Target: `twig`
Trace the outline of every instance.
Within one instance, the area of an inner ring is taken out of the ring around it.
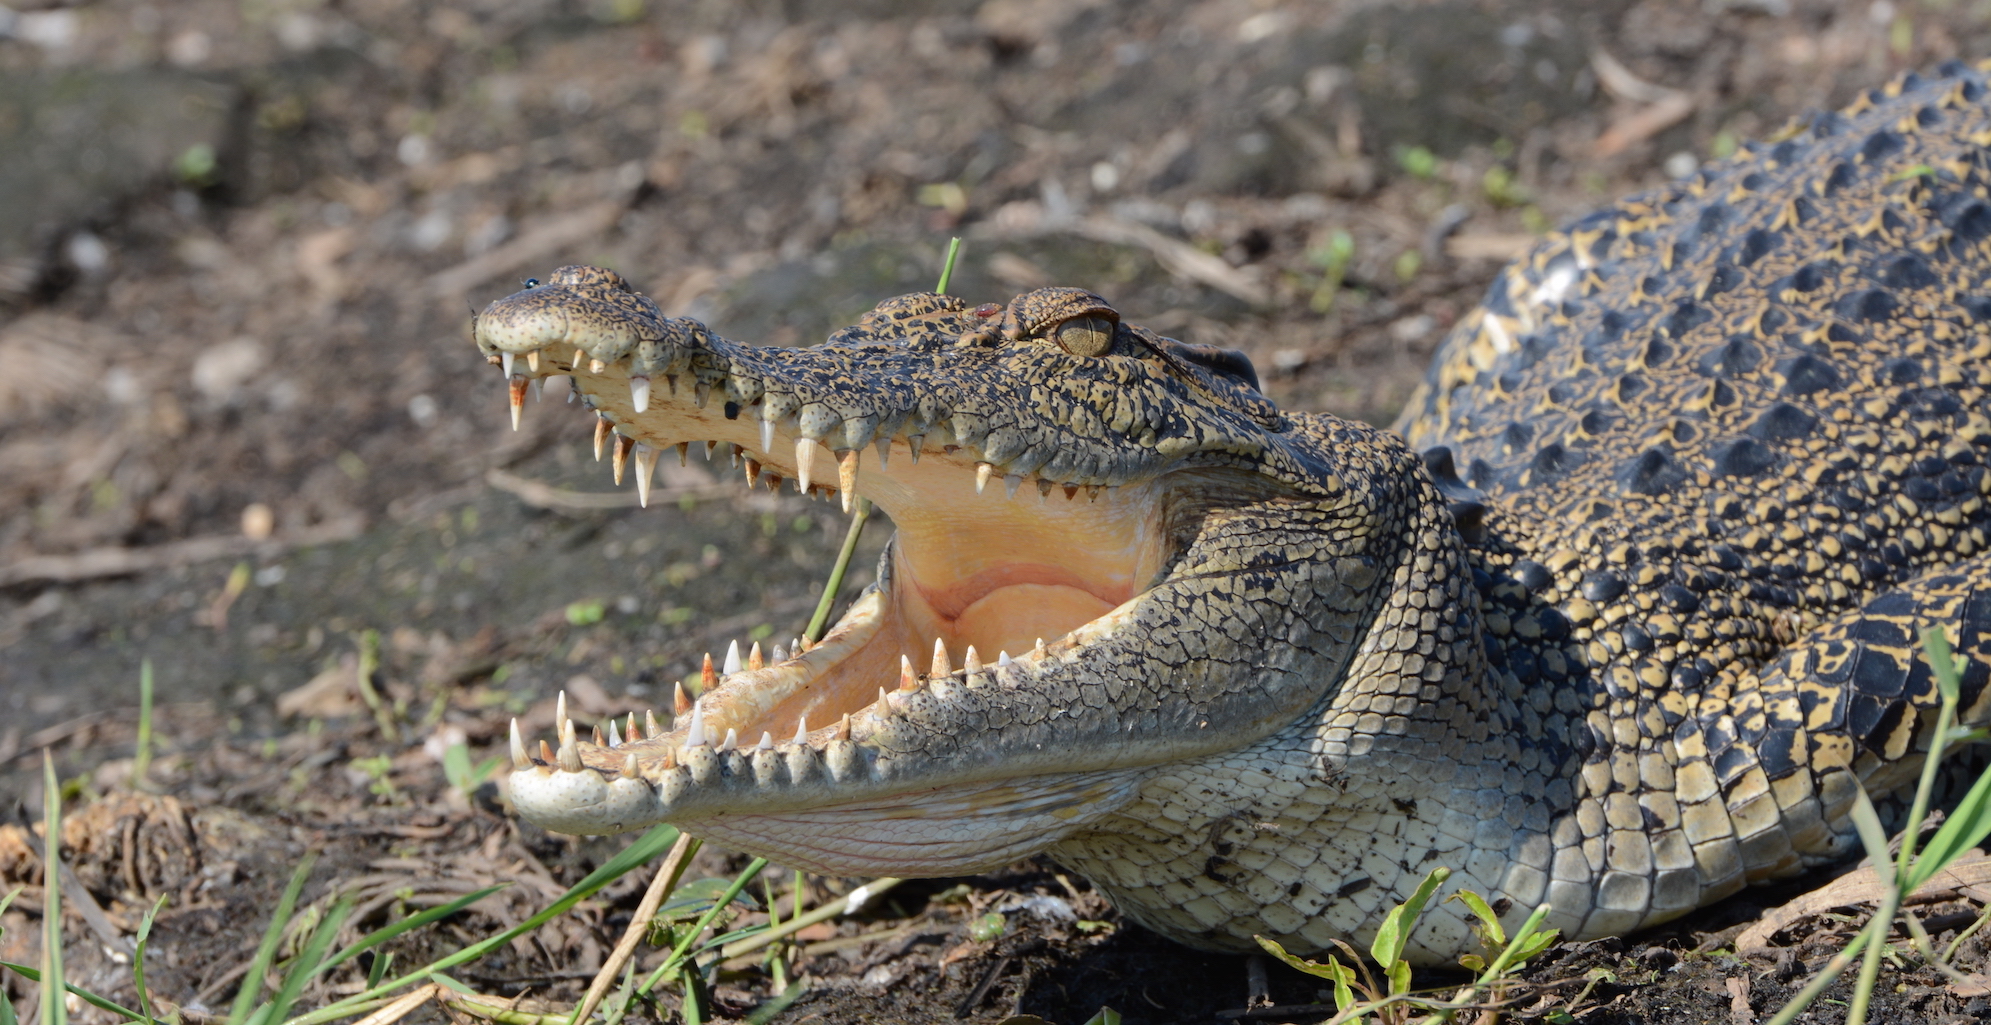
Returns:
[[[831,901],[809,912],[796,916],[779,926],[721,947],[720,956],[721,960],[730,959],[759,948],[843,912],[851,896],[861,891],[868,900],[898,885],[902,880],[888,877],[872,881],[844,896]]]
[[[660,866],[622,937],[595,977],[584,997],[570,1019],[570,1025],[580,1025],[587,1020],[615,982],[618,975],[650,928],[650,924],[663,900],[675,887],[697,842],[687,833],[681,832],[664,863]]]
[[[70,555],[29,557],[0,568],[0,588],[27,583],[65,583],[133,574],[219,559],[256,555],[265,559],[293,548],[314,546],[350,540],[363,532],[364,519],[356,515],[305,528],[283,536],[257,540],[240,535],[210,536],[139,548],[112,547],[92,549]]]

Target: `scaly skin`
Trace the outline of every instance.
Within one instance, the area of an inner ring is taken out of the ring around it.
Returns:
[[[667,730],[584,743],[564,724],[559,749],[533,759],[515,732],[512,795],[521,815],[555,830],[605,834],[664,820],[781,862],[839,874],[954,875],[1046,850],[1108,892],[1131,918],[1193,946],[1248,951],[1258,933],[1305,953],[1361,942],[1436,864],[1514,923],[1542,902],[1568,939],[1625,932],[1855,849],[1847,813],[1857,787],[1895,792],[1917,771],[1938,700],[1916,642],[1923,628],[1945,627],[1965,661],[1964,721],[1984,721],[1991,652],[1991,567],[1986,564],[1991,358],[1991,113],[1981,72],[1949,65],[1936,80],[1908,79],[1719,167],[1578,222],[1510,270],[1453,334],[1397,433],[1272,407],[1240,357],[1156,337],[1074,288],[1034,291],[999,309],[926,294],[892,300],[816,349],[748,348],[661,314],[612,272],[570,266],[478,318],[477,344],[510,374],[515,405],[530,375],[571,374],[644,487],[658,452],[680,442],[717,441],[757,481],[868,496],[900,527],[870,589],[816,648],[728,668]],[[1431,904],[1405,954],[1430,965],[1474,948],[1463,907]]]

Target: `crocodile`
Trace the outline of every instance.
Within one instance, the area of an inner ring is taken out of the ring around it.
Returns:
[[[711,664],[667,725],[631,718],[584,739],[561,709],[557,743],[528,748],[513,723],[509,791],[519,815],[554,831],[606,835],[663,821],[778,862],[842,876],[962,875],[1043,852],[1089,879],[1133,921],[1196,948],[1250,952],[1258,935],[1305,954],[1368,939],[1433,866],[1485,897],[1510,928],[1539,906],[1568,940],[1625,933],[1856,851],[1850,811],[1863,788],[1884,802],[1918,773],[1940,702],[1920,636],[1944,629],[1960,660],[1962,720],[1991,719],[1991,471],[1991,111],[1985,69],[1956,64],[1898,80],[1666,186],[1587,216],[1540,241],[1455,326],[1395,430],[1276,407],[1241,354],[1157,336],[1080,288],[1037,289],[1002,305],[925,292],[889,300],[814,348],[749,347],[661,311],[613,271],[573,265],[476,316],[475,343],[506,375],[514,413],[532,379],[567,374],[595,414],[596,445],[644,488],[663,453],[731,457],[749,484],[875,502],[897,526],[875,579],[820,641]],[[1404,955],[1429,966],[1477,949],[1469,910],[1451,901],[1427,905]]]

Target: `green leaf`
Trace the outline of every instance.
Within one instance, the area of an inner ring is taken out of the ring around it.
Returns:
[[[0,1025],[18,1025],[18,1017],[4,987],[0,987]]]
[[[304,946],[294,959],[269,1007],[266,1021],[281,1022],[323,960],[330,945],[352,910],[352,901],[350,897],[340,900],[311,933]]]
[[[228,1025],[248,1025],[251,1021],[251,1015],[257,1006],[263,984],[299,895],[315,860],[315,854],[307,853],[299,863],[282,894],[250,966],[241,983],[227,1019]]]
[[[1426,875],[1410,898],[1387,913],[1371,946],[1371,955],[1378,964],[1390,969],[1399,960],[1409,934],[1413,930],[1422,911],[1434,892],[1451,874],[1449,868],[1441,866],[1433,869]]]
[[[502,883],[466,894],[444,905],[424,910],[366,935],[326,960],[317,971],[321,973],[399,935],[454,914],[468,906],[507,887],[510,883]],[[381,961],[376,960],[376,968]]]
[[[1277,942],[1261,935],[1255,935],[1254,938],[1261,948],[1276,959],[1296,970],[1317,977],[1327,979],[1336,979],[1344,968],[1330,956],[1330,964],[1325,964],[1305,959],[1289,953]]]
[[[161,894],[155,903],[144,915],[135,936],[135,946],[132,963],[134,986],[140,1005],[140,1009],[148,1022],[155,1020],[145,977],[145,961],[150,933],[157,915],[166,903],[169,894]],[[0,903],[0,912],[4,912],[4,903]]]
[[[1940,826],[1910,870],[1903,892],[1910,895],[1930,878],[1991,835],[1991,770],[1979,777],[1946,821]]]
[[[144,1017],[139,1012],[118,1004],[106,998],[71,984],[66,984],[64,988],[86,1002],[135,1022],[143,1021]],[[37,969],[11,962],[0,961],[0,967],[14,971],[30,981],[40,983],[43,974]]]
[[[1411,967],[1408,961],[1403,959],[1398,959],[1389,966],[1386,972],[1390,995],[1399,995],[1407,993],[1410,989]]]
[[[1483,933],[1482,943],[1489,950],[1498,949],[1504,946],[1507,941],[1506,934],[1497,917],[1482,896],[1471,890],[1461,890],[1449,896],[1447,900],[1457,900],[1465,904],[1480,921]],[[1479,967],[1472,969],[1477,971],[1484,967],[1483,960]]]
[[[1098,1012],[1087,1021],[1084,1025],[1121,1025],[1121,1015],[1111,1007],[1102,1006]]]

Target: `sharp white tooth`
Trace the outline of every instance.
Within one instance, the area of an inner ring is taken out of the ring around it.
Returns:
[[[857,493],[856,489],[859,475],[861,449],[854,448],[845,452],[839,459],[839,487],[842,511],[847,514],[851,512]]]
[[[503,352],[501,355],[501,366],[504,377],[508,380],[513,374],[514,354],[510,352]]]
[[[558,725],[569,721],[566,693],[562,690],[557,694],[555,722],[557,729]],[[564,732],[560,737],[564,744],[565,737]]]
[[[612,431],[612,424],[606,416],[598,414],[594,427],[594,458],[599,463],[603,457],[605,445]]]
[[[685,691],[682,682],[680,681],[674,684],[674,716],[682,716],[691,710],[692,703]]]
[[[876,439],[874,446],[878,456],[880,468],[887,467],[893,439],[888,435],[882,435]]]
[[[575,372],[580,369],[585,358],[585,354],[582,349],[577,347],[572,360],[571,367]]]
[[[786,662],[789,656],[787,652],[781,644],[777,643],[772,647],[771,658],[772,662],[777,665]]]
[[[912,464],[917,465],[919,461],[923,446],[924,435],[908,435],[909,458]]]
[[[635,711],[628,712],[626,725],[623,730],[625,739],[630,740],[637,739],[640,735]]]
[[[507,378],[507,391],[511,420],[514,431],[519,430],[527,381],[523,376]]]
[[[733,728],[729,728],[718,748],[719,751],[729,751],[737,748],[737,731]]]
[[[629,380],[633,408],[636,413],[642,413],[646,411],[649,404],[650,390],[650,383],[648,378],[643,376],[632,376]]]
[[[653,738],[659,736],[661,733],[658,722],[654,715],[653,711],[645,710],[645,729],[646,735]]]
[[[808,731],[806,720],[806,716],[799,716],[798,721],[797,730],[794,738],[794,742],[799,743],[805,743]]]
[[[592,728],[592,737],[594,745],[600,748],[606,748],[610,746],[607,738],[603,732],[601,726],[597,725]]]
[[[723,662],[722,676],[730,676],[741,671],[742,665],[741,656],[737,640],[731,641]]]
[[[569,374],[568,379],[569,383],[566,400],[566,404],[572,404],[577,400],[578,394],[577,380]]]
[[[973,645],[969,645],[964,655],[963,669],[966,674],[971,675],[982,670],[982,664],[977,651]]]
[[[764,667],[766,663],[760,644],[756,641],[752,645],[746,660],[746,668],[751,671],[758,670]]]
[[[772,420],[762,419],[760,426],[761,448],[764,453],[771,455],[774,436],[774,424]]]
[[[808,493],[813,475],[813,464],[817,445],[813,440],[805,437],[797,440],[795,448],[795,460],[797,468],[797,483],[798,493]]]
[[[719,675],[712,662],[709,652],[704,655],[701,673],[700,696],[711,691],[718,683]]]
[[[889,716],[895,711],[891,701],[890,695],[882,685],[878,690],[878,696],[874,706],[876,710],[875,715],[881,718]]]
[[[689,442],[680,442],[677,446],[680,459],[680,467],[688,466],[688,462]]]
[[[980,461],[977,465],[975,484],[975,490],[978,495],[983,493],[986,486],[993,473],[994,468],[992,464]]]
[[[1043,638],[1037,637],[1032,652],[1038,654],[1043,653],[1045,645]]]
[[[1011,664],[1012,660],[1006,650],[999,651],[998,663],[998,667],[1005,667]]]
[[[560,747],[557,756],[558,763],[561,770],[569,772],[580,772],[584,767],[579,754],[577,744],[570,735]]]
[[[716,440],[708,440],[703,443],[704,455],[707,462],[712,462],[714,452],[718,443]]]
[[[592,373],[599,374],[603,372],[606,368],[606,364],[603,360],[591,358],[589,362],[589,368]]]
[[[532,389],[535,402],[543,401],[543,392],[544,378],[532,378]]]
[[[658,450],[650,449],[647,445],[637,444],[634,449],[639,505],[646,508],[651,487],[652,476],[658,459],[661,454]]]
[[[686,739],[687,746],[700,746],[707,743],[701,706],[694,704],[691,722],[687,730]]]
[[[640,774],[636,753],[632,752],[626,756],[622,766],[621,773],[624,778],[634,779],[639,778]]]
[[[1022,480],[1021,476],[1011,475],[1004,476],[1004,485],[1007,498],[1014,499]]]
[[[611,748],[617,748],[622,745],[623,740],[614,721],[610,719],[607,729],[607,745]]]
[[[899,689],[908,692],[917,690],[918,686],[917,676],[908,657],[902,654]]]
[[[930,676],[936,679],[947,676],[953,671],[945,643],[943,638],[936,638],[932,658]]]
[[[760,750],[771,750],[773,747],[773,739],[770,732],[764,731],[756,747]]]
[[[537,349],[526,352],[526,358],[527,364],[530,371],[536,374],[539,368],[540,353]]]
[[[526,750],[518,725],[516,717],[511,720],[509,737],[511,758],[515,769],[523,770],[529,768],[532,764]]]

